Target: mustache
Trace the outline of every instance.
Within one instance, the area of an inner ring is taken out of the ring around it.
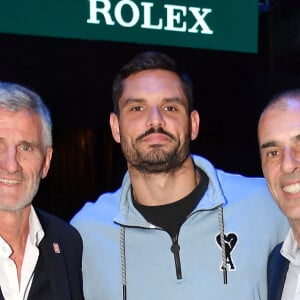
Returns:
[[[281,182],[285,184],[288,182],[293,181],[297,181],[298,183],[300,172],[298,171],[292,174],[290,174],[283,176],[282,175],[282,179]]]
[[[4,178],[9,179],[22,181],[25,180],[27,180],[27,177],[20,171],[11,172],[3,170],[0,170],[0,178]]]
[[[163,134],[169,137],[170,139],[175,140],[175,137],[170,133],[166,131],[162,128],[161,127],[155,128],[151,127],[150,129],[144,132],[144,133],[137,137],[136,142],[139,142],[144,138],[149,135],[156,133]]]

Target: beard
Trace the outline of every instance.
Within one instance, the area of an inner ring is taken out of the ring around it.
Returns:
[[[156,129],[152,128],[146,132],[142,135],[138,137],[133,145],[123,138],[121,142],[122,151],[126,159],[128,164],[138,171],[139,171],[145,174],[170,173],[175,172],[180,169],[188,157],[190,153],[189,144],[190,146],[190,137],[188,133],[185,136],[183,143],[182,143],[172,135],[161,128]],[[153,133],[159,133],[164,134],[174,143],[174,147],[167,152],[161,144],[154,144],[150,146],[150,149],[146,150],[138,148],[141,142],[142,142],[143,138]]]
[[[29,184],[27,183],[25,187],[24,193],[17,198],[16,199],[15,197],[13,201],[10,200],[9,195],[7,197],[5,194],[3,195],[0,190],[0,199],[1,197],[0,204],[0,210],[9,211],[16,211],[22,209],[31,204],[38,190],[40,181],[39,177]],[[22,181],[26,181],[25,177],[23,177]]]

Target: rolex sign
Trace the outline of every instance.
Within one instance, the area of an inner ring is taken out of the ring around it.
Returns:
[[[249,0],[156,0],[140,1],[134,0],[20,0],[0,1],[0,33],[8,33],[43,36],[113,41],[148,44],[197,48],[255,53],[257,51],[258,7],[257,1]]]

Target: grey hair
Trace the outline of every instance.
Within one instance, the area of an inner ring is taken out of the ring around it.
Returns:
[[[43,136],[44,147],[52,146],[52,123],[50,114],[49,110],[45,104],[42,100],[39,95],[25,87],[15,83],[0,82],[0,109],[4,109],[12,111],[28,110],[33,111],[39,115],[42,124]]]

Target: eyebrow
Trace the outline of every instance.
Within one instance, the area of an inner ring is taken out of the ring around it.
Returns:
[[[134,102],[140,103],[145,101],[145,99],[141,98],[128,98],[123,101],[124,106],[129,104],[132,103],[136,103]]]
[[[178,103],[182,105],[185,105],[185,99],[178,97],[167,97],[162,99],[162,102],[166,103],[170,103],[174,102]],[[121,106],[125,106],[128,105],[132,103],[142,103],[147,101],[147,99],[141,98],[128,98],[123,101],[123,105]]]
[[[297,136],[292,137],[292,141],[295,142],[299,142],[300,140],[300,134],[295,135]]]
[[[260,149],[264,149],[270,147],[274,147],[278,145],[278,143],[274,141],[268,141],[270,142],[263,143],[260,147]]]
[[[25,144],[32,147],[37,148],[40,146],[35,142],[26,140],[22,140],[18,143],[21,144]]]
[[[173,97],[169,98],[165,98],[162,100],[166,103],[171,102],[175,102],[180,104],[185,105],[185,101],[187,101],[183,98],[177,97]]]
[[[278,146],[279,143],[275,141],[268,141],[270,142],[263,143],[260,147],[260,149],[264,149],[270,147],[274,147]],[[296,134],[298,135],[293,136],[290,140],[293,142],[299,142],[300,140],[300,134]]]

